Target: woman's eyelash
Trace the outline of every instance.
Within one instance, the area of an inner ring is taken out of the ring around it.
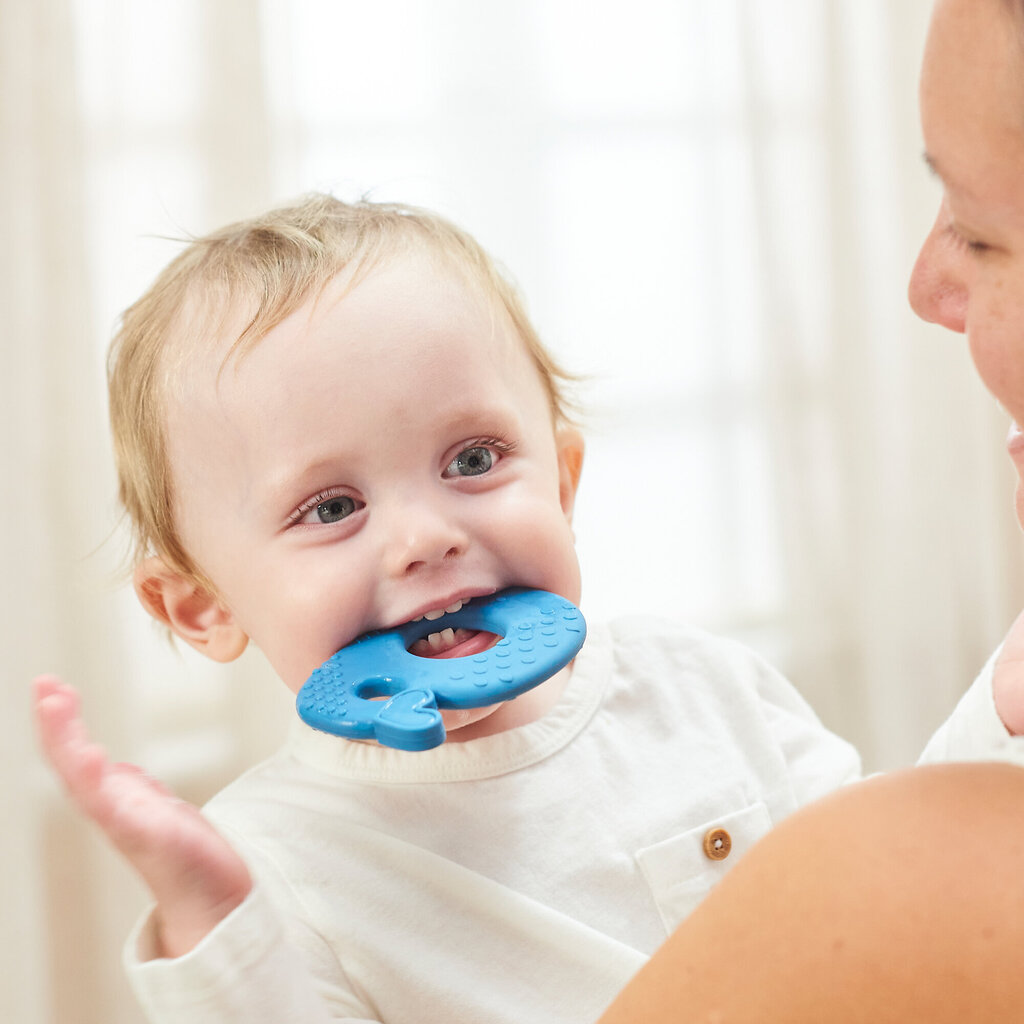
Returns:
[[[991,246],[986,243],[969,239],[962,234],[954,225],[947,226],[947,234],[958,248],[973,253],[983,253],[990,250]]]

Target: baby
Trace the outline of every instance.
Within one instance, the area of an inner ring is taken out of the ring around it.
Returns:
[[[448,742],[417,754],[319,733],[296,718],[284,749],[225,789],[200,814],[129,766],[111,764],[83,731],[75,692],[50,676],[37,680],[37,712],[44,748],[75,799],[147,882],[156,903],[126,947],[127,972],[151,1020],[161,1022],[591,1022],[727,869],[781,817],[859,775],[857,753],[823,728],[791,686],[748,651],[684,626],[633,618],[591,628],[574,662],[516,699],[485,708],[443,711]],[[365,632],[393,627],[513,586],[545,589],[578,604],[582,585],[571,525],[584,448],[565,395],[567,377],[543,348],[512,289],[473,239],[437,216],[413,208],[314,197],[191,243],[126,315],[112,351],[109,392],[122,495],[138,541],[134,585],[145,607],[177,636],[217,661],[234,660],[252,640],[292,692],[327,658]],[[934,749],[966,757],[992,730],[991,700],[965,701]],[[469,630],[442,630],[416,646],[417,655],[452,658],[479,652],[496,638]]]

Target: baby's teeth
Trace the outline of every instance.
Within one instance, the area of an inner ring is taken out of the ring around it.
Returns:
[[[447,628],[441,631],[429,634],[427,640],[432,650],[438,651],[443,647],[453,645],[455,637],[453,628]]]
[[[460,600],[448,607],[443,609],[439,609],[428,612],[411,621],[418,622],[425,620],[432,621],[439,619],[445,614],[452,614],[460,610],[464,607],[465,602]]]

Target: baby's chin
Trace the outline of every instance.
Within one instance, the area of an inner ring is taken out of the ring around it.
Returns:
[[[467,735],[459,736],[460,731],[472,731],[475,735],[479,732],[470,728],[490,717],[502,707],[500,703],[484,707],[460,709],[441,709],[440,713],[444,724],[447,740],[457,742],[461,739],[471,738]]]

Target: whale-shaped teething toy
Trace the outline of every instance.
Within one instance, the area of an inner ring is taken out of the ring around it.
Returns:
[[[406,750],[426,750],[444,742],[445,731],[438,708],[476,708],[509,700],[540,684],[569,662],[581,648],[587,632],[583,616],[575,604],[546,591],[514,588],[472,601],[437,620],[408,623],[389,630],[366,634],[344,647],[313,672],[297,694],[296,706],[299,716],[313,728],[349,739],[375,739],[379,744]],[[460,627],[491,632],[503,638],[481,654],[443,659],[424,658],[409,653],[408,647],[431,632]],[[385,702],[367,698],[389,696]]]

